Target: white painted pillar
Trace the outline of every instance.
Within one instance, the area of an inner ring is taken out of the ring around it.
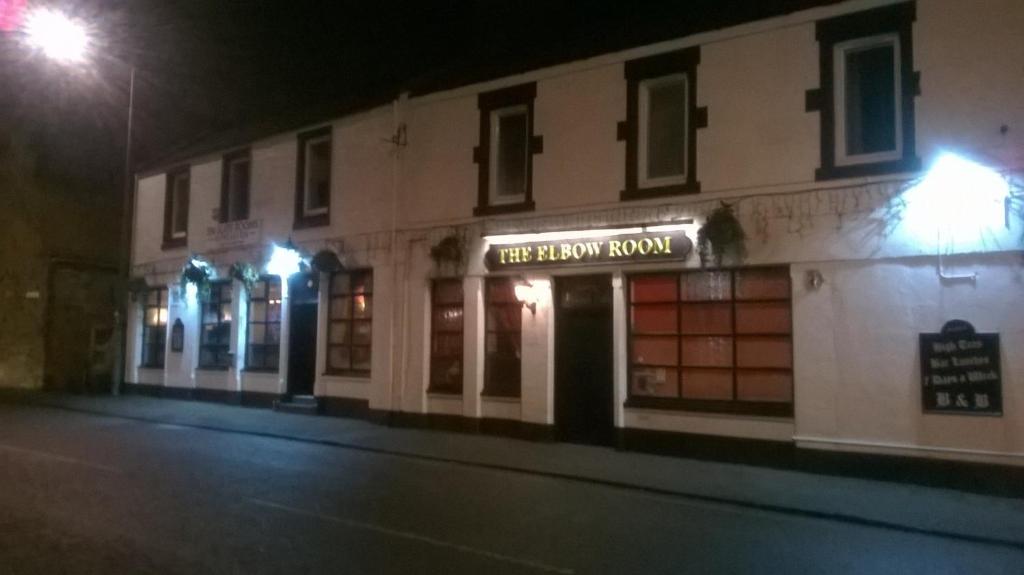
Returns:
[[[463,414],[467,417],[479,418],[481,414],[481,392],[483,387],[486,337],[485,326],[485,310],[483,298],[484,281],[482,277],[472,276],[464,278],[464,370],[463,393]]]

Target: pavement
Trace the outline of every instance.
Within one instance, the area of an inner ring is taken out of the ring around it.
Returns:
[[[0,393],[0,404],[28,406],[55,414],[68,413],[187,428],[223,434],[235,434],[446,465],[450,468],[471,468],[552,479],[562,482],[636,492],[734,508],[843,523],[890,531],[931,536],[955,541],[972,542],[1020,551],[1024,549],[1024,499],[984,495],[913,485],[618,451],[608,448],[558,443],[540,443],[497,437],[415,429],[393,428],[355,419],[286,414],[263,409],[135,396],[80,396],[43,393]]]

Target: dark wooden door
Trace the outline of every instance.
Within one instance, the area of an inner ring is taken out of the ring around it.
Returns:
[[[611,277],[602,275],[556,278],[556,351],[555,422],[559,438],[565,441],[604,445],[610,445],[614,438],[613,401],[613,341]]]
[[[289,321],[288,364],[288,394],[293,395],[313,395],[314,389],[316,358],[316,342],[318,301],[316,276],[312,274],[295,274],[289,280],[290,317]]]

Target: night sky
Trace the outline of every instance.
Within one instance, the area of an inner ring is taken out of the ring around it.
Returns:
[[[0,32],[0,129],[27,139],[47,173],[91,186],[116,188],[123,169],[123,144],[129,65],[137,65],[135,157],[140,164],[152,163],[182,147],[227,132],[245,132],[252,137],[282,131],[388,99],[403,87],[427,91],[679,36],[835,1],[831,0],[651,0],[646,2],[601,0],[426,0],[420,3],[394,1],[210,0],[55,0],[47,3],[89,23],[95,43],[90,64],[71,69],[50,63],[27,50],[16,33]]]

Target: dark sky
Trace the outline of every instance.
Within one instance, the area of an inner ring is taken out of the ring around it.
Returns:
[[[28,53],[16,34],[0,32],[0,128],[25,134],[47,171],[95,185],[116,187],[121,173],[129,64],[137,66],[136,137],[137,159],[144,164],[203,137],[247,127],[266,132],[283,130],[386,98],[405,85],[427,90],[600,53],[835,1],[823,0],[425,0],[421,2],[326,0],[51,0],[47,2],[89,22],[95,43],[90,66],[70,70]]]

